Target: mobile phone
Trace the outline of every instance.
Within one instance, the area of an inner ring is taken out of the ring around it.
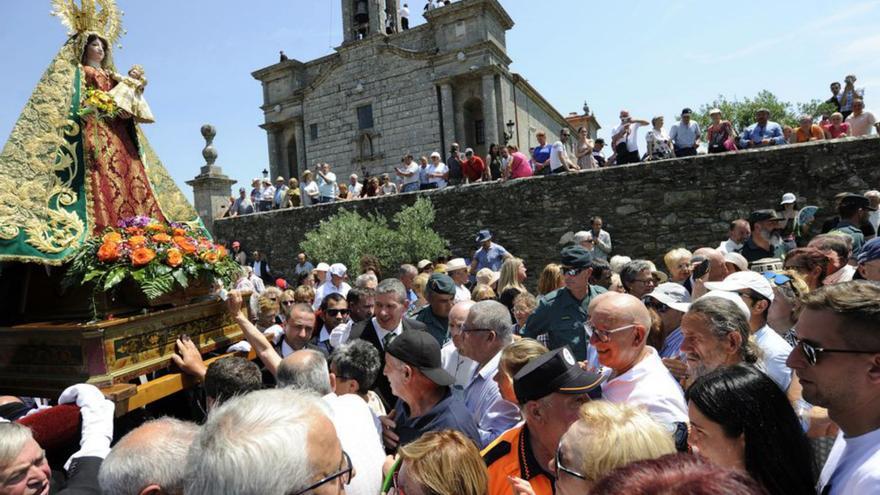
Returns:
[[[710,263],[708,259],[701,256],[697,256],[692,259],[693,270],[692,268],[692,276],[695,280],[700,278],[704,276],[709,270]]]

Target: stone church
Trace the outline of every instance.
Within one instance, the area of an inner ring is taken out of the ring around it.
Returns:
[[[561,128],[570,125],[523,77],[510,71],[505,36],[515,23],[497,0],[463,0],[423,13],[427,23],[398,32],[395,26],[400,26],[397,0],[341,0],[345,39],[333,54],[307,62],[287,59],[251,74],[262,83],[265,123],[260,126],[267,131],[271,176],[300,177],[303,171],[319,162],[330,162],[341,181],[349,174],[374,175],[392,171],[407,152],[417,157],[439,151],[445,157],[453,141],[485,157],[490,144],[511,142],[525,152],[536,143],[535,132],[545,131],[551,143]],[[594,137],[599,125],[591,117],[590,134]],[[390,34],[386,34],[386,25],[393,26]],[[422,14],[413,9],[413,16]]]

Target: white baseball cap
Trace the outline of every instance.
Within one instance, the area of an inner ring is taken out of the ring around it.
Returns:
[[[650,297],[679,312],[686,313],[690,306],[691,297],[686,288],[680,284],[674,283],[662,283],[656,287],[645,297]]]
[[[724,255],[725,263],[730,263],[734,265],[741,271],[748,271],[749,267],[748,261],[741,254],[734,252],[729,252]]]
[[[736,292],[741,290],[750,289],[766,299],[772,302],[775,293],[769,280],[761,274],[753,271],[741,271],[729,275],[721,282],[706,282],[705,287],[710,290],[717,290],[731,292]]]
[[[733,302],[741,311],[744,315],[747,321],[751,319],[751,313],[748,307],[742,299],[737,293],[718,290],[711,290],[702,296],[700,299],[711,297],[726,299]]]
[[[322,272],[326,272],[330,270],[330,266],[326,263],[325,262],[321,262],[316,266],[315,270]]]
[[[343,264],[339,263],[335,263],[329,266],[329,273],[333,276],[344,277],[347,272],[347,267]]]
[[[796,203],[797,199],[795,195],[792,193],[785,193],[782,198],[782,199],[780,203],[782,205]]]

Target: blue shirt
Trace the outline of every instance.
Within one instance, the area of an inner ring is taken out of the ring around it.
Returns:
[[[678,358],[680,355],[680,348],[683,341],[683,335],[681,331],[681,327],[678,327],[665,338],[663,346],[659,353],[661,358]]]
[[[552,152],[552,145],[548,144],[542,146],[536,146],[533,151],[532,157],[537,164],[542,164],[548,160],[549,160]]]
[[[410,417],[410,409],[402,400],[398,400],[395,409],[395,432],[399,437],[399,445],[403,446],[418,439],[425,433],[450,429],[458,431],[476,443],[480,445],[480,435],[474,418],[461,400],[453,397],[449,387],[444,387],[444,396],[433,408],[422,415],[414,418]]]
[[[483,268],[489,268],[494,271],[499,272],[504,260],[504,256],[509,254],[504,247],[491,242],[489,249],[483,249],[482,247],[475,252],[474,257],[477,261],[477,271]]]
[[[497,372],[502,352],[498,352],[487,364],[475,372],[465,391],[465,404],[477,423],[480,436],[480,448],[486,447],[500,435],[517,424],[521,418],[518,406],[503,399],[501,395],[497,384],[493,378]]]
[[[785,140],[781,126],[777,123],[768,120],[765,126],[761,126],[757,123],[751,125],[741,134],[740,144],[743,148],[748,147],[751,141],[760,142],[766,139],[771,139],[775,145],[784,144]]]

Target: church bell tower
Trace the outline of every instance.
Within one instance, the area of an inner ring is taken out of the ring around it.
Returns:
[[[398,0],[342,0],[342,13],[344,28],[344,44],[353,42],[377,34],[385,34],[389,18],[395,32],[399,27]]]

